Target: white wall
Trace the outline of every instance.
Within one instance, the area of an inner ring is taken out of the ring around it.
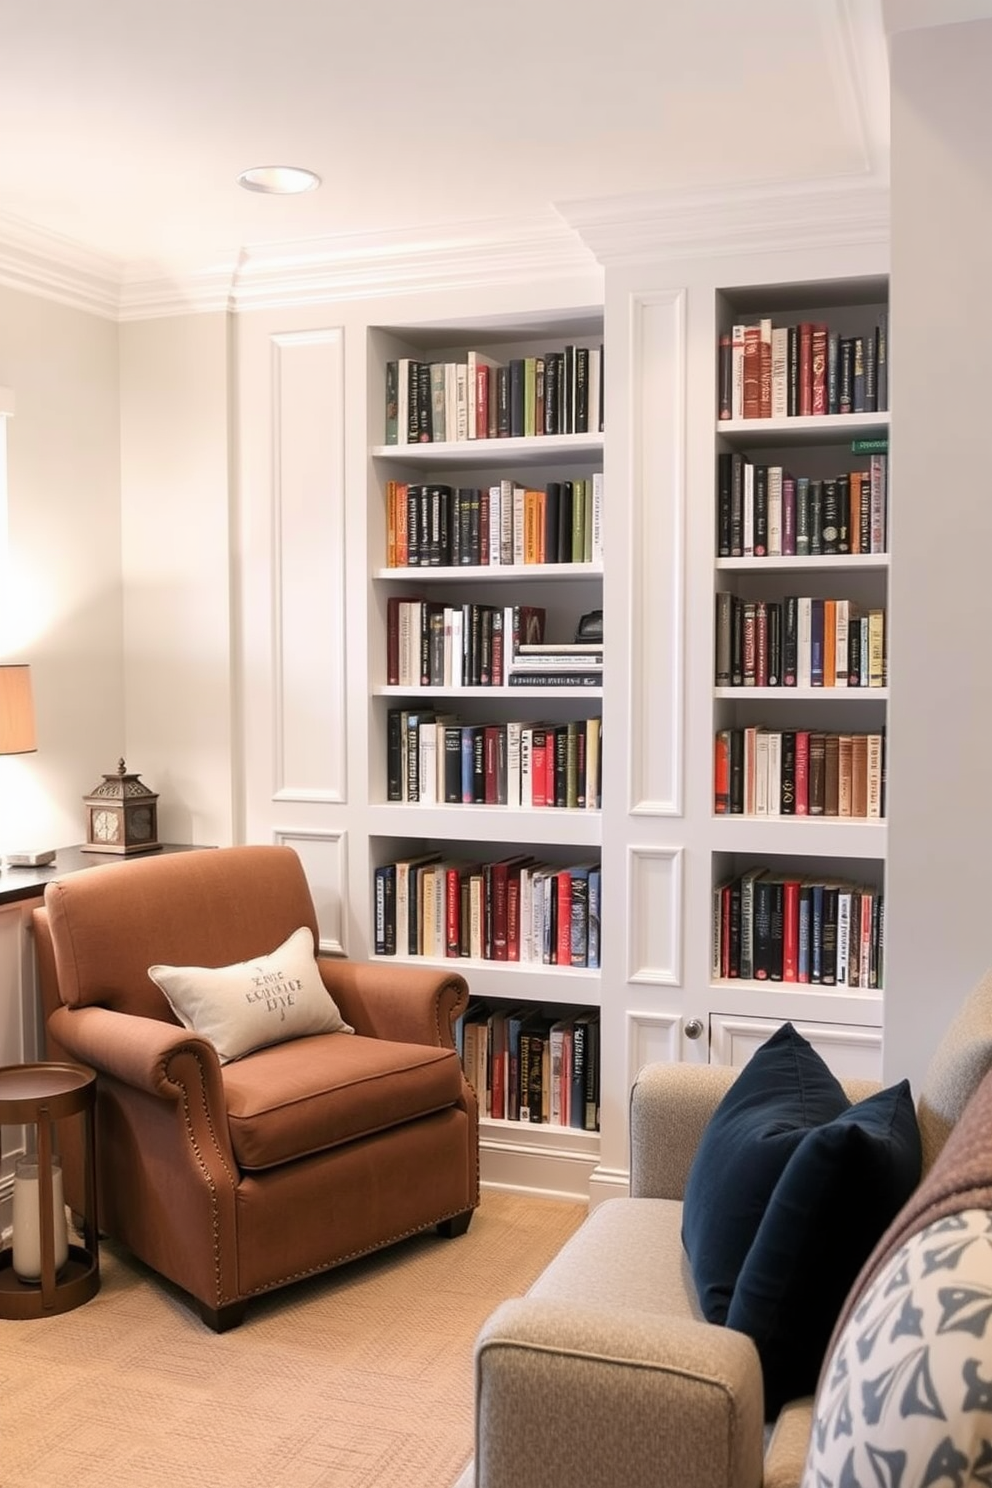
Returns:
[[[910,687],[894,686],[890,714],[889,799],[891,810],[888,894],[885,1066],[888,1079],[906,1073],[920,1081],[928,1055],[957,1005],[992,960],[989,859],[992,854],[992,791],[989,787],[990,727],[992,723],[992,584],[992,494],[990,490],[990,242],[992,227],[992,22],[982,22],[902,33],[892,38],[892,559],[890,658],[893,674],[912,676]]]
[[[235,839],[237,763],[231,737],[233,709],[231,575],[238,540],[231,524],[231,479],[228,451],[234,396],[229,381],[229,317],[222,312],[123,324],[120,329],[121,385],[121,490],[127,763],[158,796],[159,839],[221,846]]]
[[[84,839],[83,797],[116,762],[124,739],[120,550],[117,326],[112,322],[13,290],[0,288],[0,383],[14,389],[16,411],[8,426],[8,575],[0,587],[0,659],[26,661],[32,664],[38,731],[38,753],[0,761],[0,848],[22,845],[68,845]]]

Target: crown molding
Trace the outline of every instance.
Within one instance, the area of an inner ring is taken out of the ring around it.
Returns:
[[[120,319],[127,320],[194,311],[225,309],[241,311],[342,301],[423,290],[523,283],[600,271],[593,254],[556,214],[510,222],[493,220],[416,231],[406,230],[247,246],[238,252],[220,256],[211,269],[170,274],[130,267],[121,290]]]
[[[733,256],[748,253],[859,245],[889,241],[889,185],[867,177],[855,183],[846,180],[796,184],[764,183],[707,190],[685,190],[556,203],[556,208],[604,267],[688,258]]]
[[[130,264],[93,252],[71,240],[0,214],[0,283],[114,320],[129,321],[184,314],[300,306],[425,291],[600,275],[604,268],[645,262],[887,242],[889,233],[889,186],[868,176],[857,181],[757,184],[704,191],[685,190],[556,203],[551,218],[541,216],[511,222],[495,219],[416,232],[407,230],[231,248],[213,255],[210,263]]]
[[[8,214],[0,213],[0,283],[8,287],[53,300],[110,319],[117,319],[121,276],[123,264],[114,258],[90,250],[74,240],[38,227]]]

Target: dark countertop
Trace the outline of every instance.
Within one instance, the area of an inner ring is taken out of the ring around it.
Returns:
[[[146,851],[125,854],[88,851],[77,845],[58,849],[55,861],[46,867],[11,868],[4,865],[0,874],[0,905],[9,904],[42,896],[47,883],[66,874],[114,862],[122,862],[163,852],[170,853],[194,850],[195,844],[165,844]]]

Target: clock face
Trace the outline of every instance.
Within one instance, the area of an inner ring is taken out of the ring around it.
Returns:
[[[128,829],[130,838],[135,841],[149,841],[152,836],[152,814],[149,807],[136,807],[130,812]]]
[[[92,825],[93,837],[96,841],[112,843],[117,841],[119,836],[119,820],[115,813],[104,810],[97,810],[93,812]]]

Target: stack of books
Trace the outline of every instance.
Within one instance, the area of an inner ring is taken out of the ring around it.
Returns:
[[[519,643],[512,657],[507,676],[507,686],[553,687],[601,686],[603,671],[603,642],[541,642]]]

